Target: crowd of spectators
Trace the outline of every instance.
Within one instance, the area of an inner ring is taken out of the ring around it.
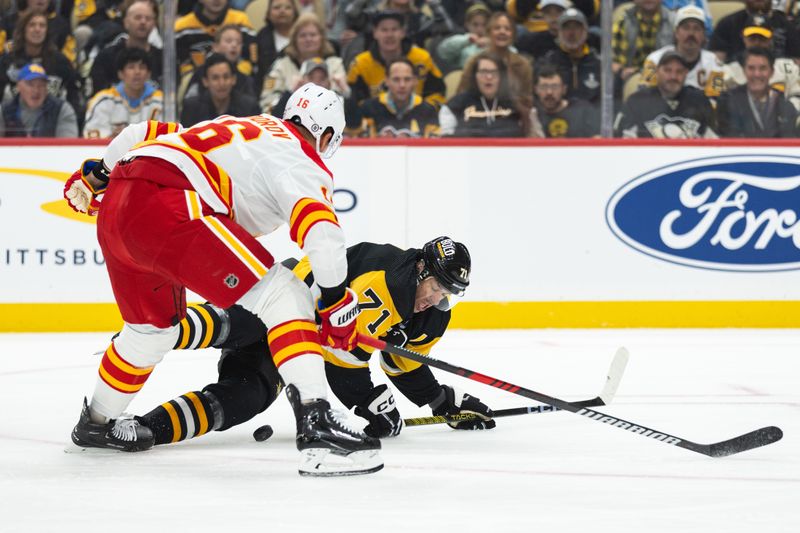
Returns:
[[[114,138],[128,123],[164,118],[164,69],[175,69],[179,118],[185,126],[223,114],[246,116],[264,112],[280,116],[291,93],[309,80],[334,90],[344,99],[349,137],[594,137],[600,135],[601,69],[600,1],[583,0],[177,0],[178,16],[174,26],[176,58],[163,59],[163,0],[0,0],[0,136]],[[742,0],[740,9],[714,10],[715,0],[617,0],[614,8],[610,58],[614,79],[614,136],[666,138],[800,137],[800,20],[794,0]]]

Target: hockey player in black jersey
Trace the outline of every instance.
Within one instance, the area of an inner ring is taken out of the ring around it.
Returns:
[[[403,250],[388,244],[361,243],[348,248],[348,284],[358,294],[361,311],[358,317],[358,331],[426,355],[444,333],[450,320],[450,308],[468,287],[471,262],[467,247],[447,237],[439,237],[426,244],[423,249]],[[266,331],[260,321],[238,306],[223,310],[207,304],[189,306],[187,316],[181,323],[181,335],[175,349],[222,347],[218,381],[164,403],[137,419],[152,430],[157,445],[193,438],[212,430],[222,431],[247,421],[268,408],[281,392],[282,384],[268,351]],[[385,384],[374,386],[368,365],[371,355],[368,347],[358,347],[351,352],[332,350],[325,353],[328,382],[333,392],[343,404],[368,422],[364,431],[370,436],[380,438],[398,435],[404,426],[391,391]],[[450,415],[466,412],[477,413],[479,418],[450,423],[456,429],[490,429],[495,427],[492,411],[477,398],[438,382],[427,366],[388,354],[381,354],[380,364],[394,386],[417,406],[429,405],[434,415]],[[314,281],[308,261],[291,259],[283,263],[314,290]]]

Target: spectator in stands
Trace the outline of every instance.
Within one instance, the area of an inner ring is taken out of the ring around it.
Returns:
[[[746,50],[753,48],[766,48],[772,51],[773,39],[772,29],[765,17],[757,15],[748,20],[743,31],[743,39],[745,46],[745,50],[736,53],[732,60],[723,67],[723,84],[726,90],[746,84],[746,77],[744,71],[744,55]],[[774,58],[773,67],[773,74],[769,85],[782,91],[787,99],[791,101],[796,108],[800,109],[800,68],[793,59],[784,57]]]
[[[399,57],[406,57],[415,67],[419,78],[415,92],[422,96],[425,100],[438,108],[444,100],[444,85],[441,72],[435,64],[427,51],[404,40],[406,34],[403,27],[404,17],[401,13],[390,11],[383,11],[375,15],[373,22],[373,41],[368,50],[357,55],[349,69],[347,80],[352,90],[352,96],[359,105],[364,100],[378,95],[382,89],[386,74],[384,65]]]
[[[798,113],[794,106],[786,100],[783,94],[769,85],[774,72],[774,56],[767,48],[748,48],[744,53],[744,72],[746,79],[746,84],[725,92],[719,99],[717,111],[720,135],[724,137],[798,137],[800,133],[798,126]]]
[[[347,41],[342,48],[342,56],[346,63],[352,62],[356,55],[368,49],[372,43],[370,36],[369,24],[378,12],[393,11],[402,15],[407,40],[423,49],[432,38],[453,34],[457,28],[439,0],[418,1],[412,0],[378,0],[374,1],[360,0],[354,0],[345,7],[345,16],[348,32],[342,35]],[[435,50],[435,42],[431,48]]]
[[[108,88],[117,82],[117,74],[115,66],[115,60],[120,51],[126,47],[133,47],[142,49],[148,54],[152,68],[153,81],[160,83],[163,70],[163,53],[161,49],[151,45],[148,39],[156,25],[159,13],[157,0],[127,0],[123,5],[122,23],[125,31],[120,34],[106,47],[101,50],[93,60],[90,72],[91,88],[87,93],[94,94],[99,91]]]
[[[221,115],[228,115],[241,117],[260,114],[261,110],[255,97],[242,92],[235,88],[237,78],[235,65],[223,55],[218,53],[213,53],[207,57],[203,67],[202,83],[204,90],[197,95],[187,98],[183,103],[180,121],[184,126],[189,126],[205,120],[209,120]]]
[[[27,63],[38,63],[47,71],[49,91],[51,95],[66,100],[78,112],[83,109],[81,105],[78,75],[67,58],[50,42],[46,15],[32,12],[28,12],[20,15],[15,28],[10,50],[7,54],[0,55],[0,93],[3,101],[8,101],[14,96],[16,80],[19,72]]]
[[[513,50],[516,29],[510,16],[505,12],[494,12],[489,20],[488,25],[489,46],[486,51],[500,58],[506,66],[507,72],[509,89],[514,98],[519,100],[521,105],[530,108],[533,100],[533,74],[530,62],[525,58]],[[470,59],[465,67],[466,71],[471,62],[475,61],[480,54]]]
[[[260,91],[263,86],[263,81],[277,57],[289,43],[289,38],[291,30],[300,13],[300,8],[296,0],[268,0],[265,18],[265,26],[258,32],[256,39],[258,50],[258,70],[256,78],[256,86]]]
[[[772,0],[745,0],[745,9],[733,13],[717,21],[709,45],[709,49],[717,54],[723,64],[730,61],[746,47],[742,38],[744,28],[752,18],[758,16],[764,17],[772,32],[772,47],[774,56],[778,58],[785,57],[800,59],[800,34],[788,19],[786,14],[781,11],[772,10]]]
[[[124,0],[92,0],[88,1],[75,1],[71,18],[77,23],[73,33],[76,40],[78,50],[88,49],[94,46],[103,47],[115,37],[121,30],[120,22],[122,17],[122,7]]]
[[[507,68],[503,60],[489,52],[482,52],[470,60],[465,68],[459,92],[439,109],[440,134],[444,136],[467,137],[522,137],[528,134],[530,109],[521,104],[510,91]]]
[[[674,19],[677,15],[677,11],[684,7],[693,6],[699,9],[703,12],[703,21],[706,37],[710,40],[713,28],[713,21],[707,0],[662,0],[662,6],[672,13]]]
[[[256,88],[251,63],[242,57],[243,35],[240,28],[234,25],[222,26],[217,30],[211,54],[222,54],[231,64],[235,65],[235,91],[252,97],[257,100],[259,92]],[[178,92],[179,99],[182,101],[198,95],[204,91],[202,80],[205,73],[202,68],[194,71],[188,82],[184,81]]]
[[[17,85],[18,93],[11,102],[0,106],[0,136],[9,137],[78,137],[78,126],[76,114],[70,104],[61,99],[48,94],[48,77],[41,65],[31,63],[24,66],[19,73]]]
[[[299,88],[302,84],[300,69],[303,62],[314,57],[322,57],[327,64],[329,76],[334,91],[346,98],[350,96],[350,89],[347,83],[347,75],[341,59],[335,53],[333,46],[327,40],[324,26],[313,13],[303,13],[297,20],[290,33],[290,41],[284,50],[283,55],[274,62],[261,90],[260,103],[265,112],[269,112],[280,98],[282,92]]]
[[[661,0],[634,0],[634,6],[626,10],[622,19],[613,25],[612,36],[613,64],[612,69],[621,82],[625,81],[642,68],[648,55],[657,50],[674,43],[674,30],[671,13],[661,5]],[[619,83],[617,87],[621,87],[624,83]]]
[[[520,53],[525,53],[532,57],[536,62],[549,51],[558,49],[558,44],[556,40],[559,28],[558,19],[565,10],[572,6],[571,0],[540,0],[538,7],[543,20],[546,24],[546,29],[540,31],[530,32],[525,32],[519,36],[516,42],[516,47]]]
[[[662,55],[669,51],[677,51],[690,67],[685,84],[702,90],[708,98],[717,98],[723,89],[723,66],[715,54],[703,48],[705,41],[705,14],[703,10],[693,5],[688,5],[678,10],[675,16],[675,45],[668,45],[650,54],[645,61],[643,69],[640,87],[656,86],[656,67]]]
[[[252,25],[244,12],[228,8],[228,0],[198,0],[197,4],[190,13],[178,19],[175,23],[175,33],[177,57],[182,77],[203,64],[207,53],[211,50],[216,32],[218,28],[229,25],[234,25],[240,28],[245,39],[243,50],[243,58],[252,63],[257,62],[257,52]]]
[[[469,58],[487,48],[489,41],[487,34],[487,24],[491,13],[484,3],[478,2],[468,8],[465,15],[465,33],[450,36],[441,41],[438,45],[437,49],[439,57],[444,63],[442,67],[447,70],[455,70],[462,69]],[[565,1],[563,0],[548,0],[552,1]]]
[[[681,55],[673,50],[664,53],[661,57],[656,70],[657,85],[640,90],[630,96],[615,119],[615,136],[628,138],[645,137],[674,139],[679,138],[717,138],[714,129],[714,116],[710,100],[699,89],[685,85],[685,79],[689,71],[688,66]]]
[[[414,66],[407,58],[402,57],[392,60],[387,66],[386,91],[381,92],[378,97],[372,98],[363,102],[360,109],[363,122],[361,127],[362,135],[370,137],[437,137],[439,128],[437,110],[413,91],[418,82]]]
[[[598,108],[589,104],[583,99],[567,99],[567,85],[562,78],[562,73],[553,65],[544,63],[536,68],[534,89],[536,97],[535,106],[531,113],[531,137],[561,138],[575,138],[600,136],[600,119]]]
[[[56,9],[56,0],[16,0],[17,9],[5,19],[4,26],[7,35],[12,34],[18,17],[22,13],[28,11],[46,15],[48,22],[48,33],[52,42],[65,56],[74,66],[77,58],[77,51],[75,39],[72,35],[69,21],[63,17],[59,15]],[[0,51],[4,50],[0,47]]]
[[[163,94],[150,82],[151,74],[148,54],[142,48],[126,48],[121,49],[116,59],[119,82],[110,88],[99,92],[88,102],[84,132],[85,138],[113,138],[123,129],[130,124],[150,120],[161,120],[163,109]]]
[[[588,35],[588,23],[583,13],[575,8],[568,8],[558,19],[559,30],[558,35],[559,48],[548,52],[544,56],[542,61],[556,66],[561,73],[561,78],[567,82],[567,98],[579,98],[594,103],[600,102],[600,60],[595,51],[586,44]]]
[[[518,24],[522,25],[524,29],[524,33],[536,33],[547,31],[548,21],[543,12],[543,5],[546,0],[506,0],[505,5],[506,10]],[[566,3],[569,4],[563,8],[573,7],[579,10],[583,13],[587,20],[594,20],[599,14],[600,2],[593,0],[573,0]]]

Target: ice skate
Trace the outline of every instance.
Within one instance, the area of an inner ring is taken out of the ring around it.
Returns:
[[[83,406],[78,424],[74,428],[71,435],[72,442],[80,449],[97,448],[131,452],[143,451],[152,448],[154,444],[154,438],[150,429],[140,424],[138,420],[124,415],[116,419],[110,420],[106,423],[96,423],[91,421],[87,400],[84,398]]]
[[[379,452],[381,447],[379,440],[368,436],[347,426],[331,409],[327,400],[318,400],[305,404],[301,402],[297,388],[290,384],[286,389],[287,396],[293,408],[297,422],[296,445],[301,454],[299,473],[306,476],[334,476],[357,475],[372,473],[383,468],[383,462]]]

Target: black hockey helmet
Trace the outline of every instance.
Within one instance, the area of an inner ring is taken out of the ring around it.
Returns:
[[[420,281],[429,276],[434,276],[439,283],[453,295],[462,296],[469,284],[469,279],[471,268],[471,258],[469,252],[464,244],[457,242],[446,236],[442,236],[432,240],[424,245],[422,255],[424,266],[419,276]]]

